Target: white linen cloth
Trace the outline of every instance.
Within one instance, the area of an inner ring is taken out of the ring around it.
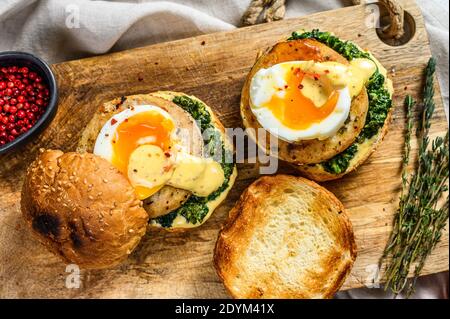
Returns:
[[[51,63],[69,60],[114,51],[118,51],[145,45],[219,31],[230,30],[239,26],[241,17],[251,0],[174,0],[160,1],[144,0],[100,1],[78,0],[0,0],[0,51],[17,50],[32,52]],[[438,60],[438,74],[448,117],[449,19],[449,4],[447,0],[417,0],[422,10],[430,38],[433,53]],[[350,5],[352,1],[336,0],[287,0],[286,17],[295,17]],[[447,297],[446,285],[433,285],[427,289],[420,289],[416,297]],[[348,293],[340,293],[337,297],[382,297],[380,290],[354,290]],[[448,273],[432,277],[431,282],[438,280],[448,283]],[[425,285],[430,285],[430,279],[424,279]]]
[[[144,0],[100,1],[78,0],[0,0],[0,51],[9,50],[21,50],[33,52],[51,63],[135,47],[208,33],[233,29],[239,26],[241,17],[251,0],[174,0],[160,1]],[[447,113],[448,109],[449,5],[448,0],[417,0],[423,12],[430,37],[433,53],[439,59],[438,73]],[[287,0],[286,17],[295,17],[350,5],[352,1],[338,0]]]

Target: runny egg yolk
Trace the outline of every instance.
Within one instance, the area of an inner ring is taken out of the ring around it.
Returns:
[[[171,147],[171,136],[175,126],[172,120],[155,111],[149,111],[136,114],[122,122],[117,128],[112,142],[113,154],[111,161],[113,165],[123,173],[127,175],[130,156],[139,146],[147,144],[158,146],[165,152],[169,151]],[[146,198],[148,194],[152,194],[156,190],[138,186],[134,189],[140,198]]]
[[[335,108],[339,98],[339,92],[325,82],[318,74],[308,73],[303,71],[299,68],[291,68],[291,72],[289,72],[286,80],[287,85],[279,90],[284,90],[285,94],[282,98],[277,94],[272,95],[272,98],[263,106],[269,109],[280,122],[287,127],[293,129],[306,129],[313,124],[320,122],[329,116]],[[315,81],[320,83],[328,94],[326,102],[322,105],[316,106],[311,99],[305,96],[302,91],[304,87],[302,83],[305,77],[311,77]]]

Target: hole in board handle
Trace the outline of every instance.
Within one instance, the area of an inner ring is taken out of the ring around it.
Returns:
[[[381,41],[391,46],[399,46],[403,45],[407,43],[414,37],[416,30],[416,24],[414,19],[412,15],[408,12],[404,10],[404,23],[403,27],[404,29],[404,33],[402,37],[397,39],[387,36],[383,31],[390,23],[390,17],[388,12],[386,8],[382,5],[380,5],[380,27],[376,29],[377,34]]]

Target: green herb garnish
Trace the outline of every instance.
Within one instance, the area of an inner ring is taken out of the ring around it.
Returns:
[[[326,171],[331,172],[335,174],[339,174],[345,171],[348,167],[351,160],[357,152],[358,148],[358,144],[352,144],[351,146],[344,151],[335,156],[329,160],[325,162],[322,163],[322,164]]]
[[[190,114],[197,121],[204,139],[205,149],[205,155],[212,157],[220,164],[224,172],[224,182],[218,189],[206,197],[202,197],[191,195],[183,205],[170,213],[154,219],[158,223],[162,226],[167,228],[172,226],[173,221],[177,215],[182,215],[189,223],[196,224],[202,222],[209,210],[206,203],[217,198],[229,185],[229,180],[234,168],[234,164],[230,162],[232,158],[232,153],[226,149],[219,131],[212,123],[210,114],[203,103],[187,96],[175,96],[172,101]]]
[[[309,32],[297,33],[299,32],[293,32],[291,36],[288,40],[310,39],[314,39],[326,45],[339,53],[343,56],[348,60],[351,60],[357,58],[369,58],[370,60],[370,55],[366,52],[361,51],[356,45],[351,42],[347,41],[344,42],[337,37],[332,35],[330,32],[322,32],[317,29],[315,29]]]
[[[418,161],[413,173],[409,174],[407,169],[410,159],[410,145],[413,123],[413,110],[415,103],[409,95],[405,101],[407,109],[407,125],[403,158],[402,185],[399,207],[395,216],[393,230],[380,263],[387,260],[387,265],[385,274],[386,284],[385,289],[390,289],[397,296],[400,292],[405,292],[408,298],[414,291],[415,283],[422,270],[427,258],[442,236],[442,231],[445,226],[449,216],[449,200],[448,195],[445,204],[439,205],[439,201],[448,189],[449,165],[449,138],[448,133],[443,137],[438,137],[430,142],[429,131],[431,124],[431,119],[435,106],[433,99],[434,94],[433,77],[435,70],[435,61],[432,57],[428,63],[426,70],[426,81],[423,96],[423,106],[421,118],[418,127],[419,150]],[[412,265],[414,264],[413,279],[408,281],[408,276]]]
[[[377,69],[366,84],[366,88],[369,100],[368,111],[366,118],[365,124],[357,139],[349,148],[330,159],[317,165],[322,165],[325,171],[335,174],[340,174],[348,169],[351,160],[357,152],[358,144],[362,144],[366,140],[371,138],[378,133],[383,126],[392,105],[390,94],[384,87],[385,79],[383,75]],[[370,54],[361,50],[354,44],[348,41],[345,42],[328,32],[323,32],[315,29],[310,32],[299,33],[294,31],[288,40],[309,39],[314,39],[330,47],[343,56],[348,60],[359,58],[366,58],[371,59]]]
[[[365,124],[359,136],[357,141],[361,143],[377,134],[384,124],[392,104],[390,94],[384,87],[385,80],[383,75],[377,71],[376,71],[369,80],[366,87],[368,95],[369,103]]]
[[[190,114],[199,124],[202,133],[206,130],[211,127],[211,118],[210,114],[206,109],[202,103],[196,100],[194,100],[187,96],[175,96],[172,101],[178,105]]]
[[[175,210],[165,215],[152,219],[154,220],[162,226],[162,227],[167,228],[171,227],[174,220],[178,214],[177,210]]]

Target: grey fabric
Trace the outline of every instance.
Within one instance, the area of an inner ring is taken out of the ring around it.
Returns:
[[[173,40],[208,33],[233,29],[239,25],[240,19],[250,0],[182,0],[160,1],[143,0],[115,1],[61,0],[0,0],[0,51],[9,50],[22,50],[32,52],[42,57],[51,63],[63,61],[141,46],[159,42]],[[418,3],[422,9],[429,34],[433,53],[438,58],[438,73],[448,116],[449,4],[447,0],[419,0]],[[352,1],[330,0],[287,0],[287,17],[295,17],[349,5]],[[419,280],[417,298],[448,298],[448,272],[437,275],[424,277]],[[392,297],[379,289],[358,289],[339,293],[337,298],[387,298]]]

